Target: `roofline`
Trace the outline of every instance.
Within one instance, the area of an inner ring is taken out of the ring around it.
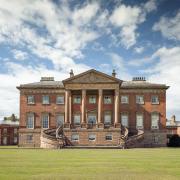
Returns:
[[[62,81],[63,83],[63,84],[67,82],[68,81],[72,80],[76,78],[86,74],[90,72],[94,72],[102,75],[107,77],[108,78],[109,78],[116,81],[120,83],[124,82],[123,81],[119,79],[104,73],[96,70],[95,69],[92,69],[88,70],[79,74],[75,75],[72,77],[66,79]]]
[[[132,86],[134,87],[130,86],[126,86],[126,87],[121,86],[120,89],[165,89],[165,90],[169,89],[170,86],[162,85],[152,86],[154,85],[151,85],[147,86],[140,86],[142,87],[138,86]]]

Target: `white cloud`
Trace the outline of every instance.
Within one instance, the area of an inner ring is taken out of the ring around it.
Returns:
[[[155,23],[153,27],[153,30],[156,31],[160,31],[165,38],[175,40],[180,40],[180,11],[178,11],[175,17],[161,17],[159,22]]]
[[[122,4],[114,10],[110,18],[111,23],[115,26],[120,28],[120,31],[119,38],[121,42],[127,49],[136,44],[137,37],[140,35],[136,32],[139,24],[143,23],[146,19],[147,12],[148,13],[149,13],[154,10],[156,10],[156,2],[153,0],[151,0],[146,3],[141,5],[142,6],[130,6]]]
[[[144,47],[135,47],[134,50],[136,53],[140,54],[144,51]]]
[[[28,54],[27,53],[20,50],[13,49],[12,52],[14,56],[15,59],[22,61],[28,58]]]
[[[177,115],[177,120],[180,120],[180,75],[179,77],[180,69],[180,60],[179,62],[180,56],[180,47],[176,47],[170,48],[163,47],[159,49],[151,56],[152,61],[156,61],[156,64],[152,67],[148,68],[147,70],[143,71],[149,73],[149,79],[157,83],[164,83],[170,86],[170,87],[167,91],[167,114],[169,119],[173,114]]]

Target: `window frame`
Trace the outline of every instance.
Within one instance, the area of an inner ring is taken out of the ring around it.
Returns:
[[[142,113],[136,113],[136,129],[144,129],[144,114]],[[137,115],[138,117],[138,115],[142,115],[142,126],[138,126],[138,122],[137,124],[138,120]]]
[[[26,142],[28,143],[32,143],[33,141],[33,135],[31,134],[27,134],[26,137]],[[29,138],[30,137],[32,138]]]
[[[144,99],[144,95],[136,95],[136,104],[144,105],[145,103]],[[138,102],[137,99],[138,101],[138,97],[143,97],[143,102]]]
[[[123,126],[128,128],[129,126],[129,114],[125,112],[122,112],[121,115],[121,123]],[[127,116],[127,126],[123,125],[122,120],[122,116]]]
[[[103,99],[103,103],[106,104],[112,104],[113,103],[112,100],[112,96],[110,95],[104,95]],[[110,102],[106,102],[106,98],[107,96],[110,100]]]
[[[88,134],[88,141],[96,141],[96,134]],[[94,136],[94,139],[90,139],[90,136]]]
[[[42,113],[41,118],[41,128],[44,129],[49,129],[49,113]],[[48,124],[48,127],[43,127],[44,123],[43,125],[44,118],[43,120],[43,116],[44,116],[47,115],[48,119],[47,118],[48,122],[47,120]]]
[[[89,95],[88,100],[89,104],[96,104],[97,103],[97,99],[96,95]],[[91,97],[95,98],[95,102],[90,102],[90,98],[93,98]]]
[[[121,104],[129,104],[129,95],[121,95]],[[123,102],[122,99],[123,97],[127,97],[127,102]]]
[[[65,99],[64,95],[57,95],[56,98],[56,104],[59,105],[64,105],[65,103]],[[63,98],[63,102],[58,102],[58,97],[62,97]]]
[[[49,105],[50,103],[50,96],[48,95],[42,95],[42,104],[45,105]],[[48,103],[44,103],[44,97],[48,97]]]
[[[65,117],[64,113],[57,113],[55,117],[56,117],[56,127],[58,127],[63,124],[64,124],[65,118]],[[63,116],[63,123],[61,124],[58,123],[58,118],[57,117],[59,116]]]
[[[79,140],[79,134],[72,134],[71,137],[71,141],[76,142],[80,141]],[[73,139],[73,136],[77,136],[78,138],[77,139]]]
[[[29,112],[27,113],[26,122],[26,128],[29,129],[34,129],[34,126],[35,122],[34,124],[35,120],[35,113],[31,112]],[[27,118],[30,118],[27,116],[31,115],[32,117],[31,121],[32,119],[32,124],[31,122],[32,126],[31,128],[30,125],[28,121],[31,120]]]
[[[160,115],[158,112],[152,112],[151,114],[151,130],[158,130],[159,129]],[[157,124],[157,126],[152,126],[153,123],[152,122],[153,121],[152,116],[154,115],[158,115]]]
[[[81,113],[74,113],[73,116],[73,124],[76,125],[80,125],[81,123]],[[77,122],[79,123],[75,122],[75,116],[79,116],[79,122]]]
[[[82,99],[81,95],[73,95],[73,104],[81,104],[82,100]],[[80,97],[80,102],[75,101],[75,99],[78,97]]]
[[[30,105],[34,105],[35,103],[35,96],[33,95],[27,95],[27,104]],[[29,97],[33,97],[33,102],[29,102]]]
[[[87,124],[93,124],[97,124],[97,113],[89,112],[87,115]],[[94,116],[96,120],[95,123],[93,122],[89,122],[89,116]]]
[[[108,111],[105,111],[104,114],[104,124],[107,125],[111,125],[112,123],[112,112]],[[105,117],[106,115],[110,115],[110,122],[105,122]]]
[[[105,136],[105,140],[108,141],[112,141],[113,139],[113,135],[111,134],[106,134]],[[107,139],[108,136],[112,138],[111,139]]]
[[[157,95],[151,95],[151,103],[152,105],[156,105],[160,104],[159,101],[159,96]],[[154,102],[152,101],[153,97],[156,97],[158,101],[156,102]]]

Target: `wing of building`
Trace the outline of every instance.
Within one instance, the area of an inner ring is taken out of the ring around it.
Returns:
[[[127,148],[134,147],[143,147],[166,146],[166,92],[168,86],[161,84],[156,84],[148,82],[142,77],[133,78],[133,81],[124,81],[117,78],[114,70],[111,76],[93,69],[77,75],[70,71],[70,78],[60,81],[55,81],[53,77],[42,77],[40,82],[27,84],[23,84],[17,87],[20,91],[20,117],[19,140],[19,146],[25,146],[55,148],[67,146],[80,146],[97,147],[102,146]]]

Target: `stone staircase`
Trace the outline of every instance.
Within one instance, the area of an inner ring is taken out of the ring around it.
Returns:
[[[127,127],[121,126],[121,133],[120,142],[119,144],[120,148],[124,149],[125,148],[134,148],[141,147],[141,142],[143,141],[144,137],[144,132],[143,130],[129,129],[125,128]]]

